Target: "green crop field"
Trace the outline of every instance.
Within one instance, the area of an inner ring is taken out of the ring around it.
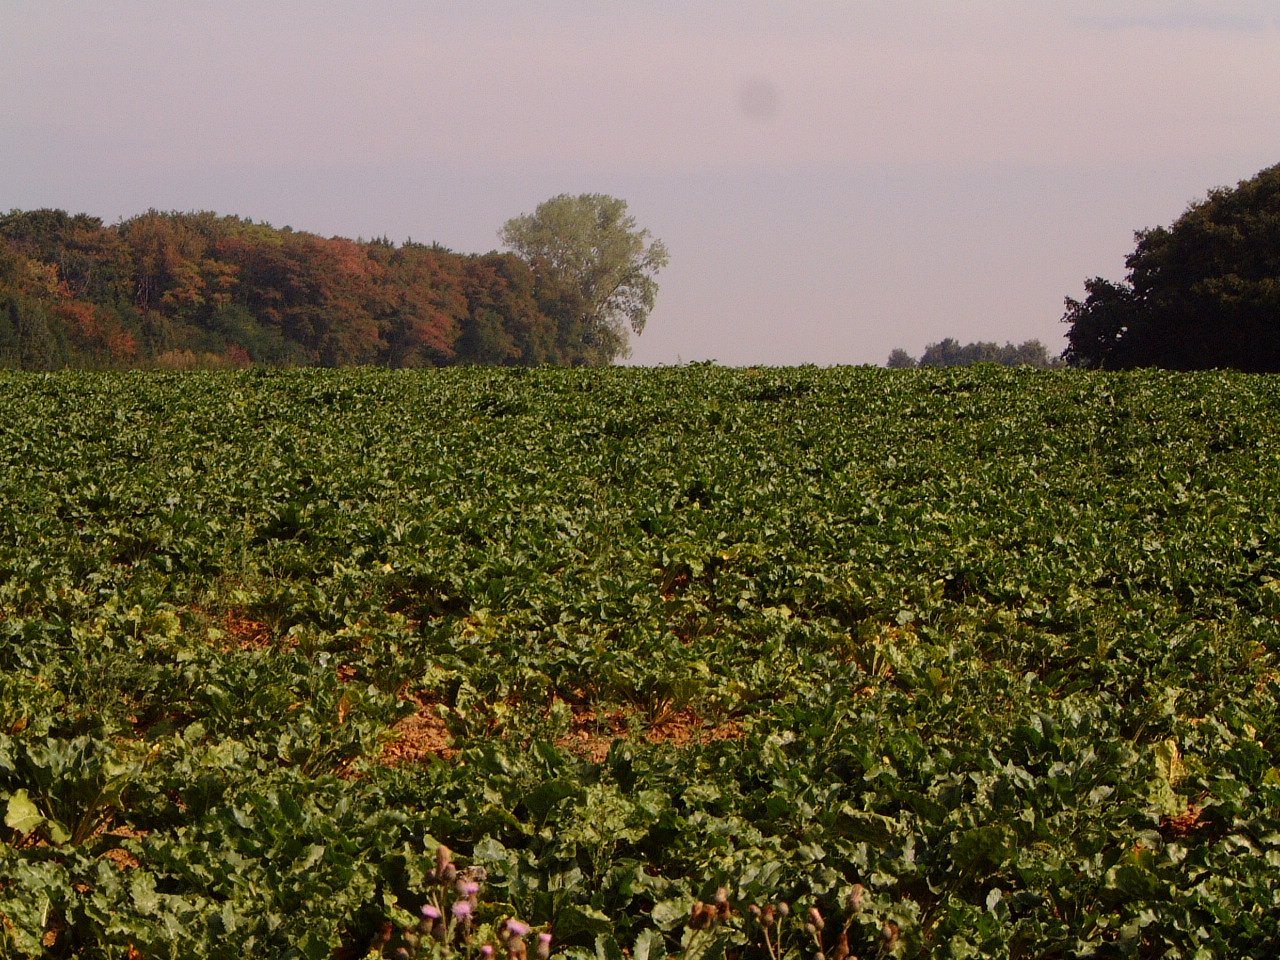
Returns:
[[[726,369],[698,366],[644,370],[255,371],[207,374],[2,374],[0,392],[0,957],[293,958],[560,956],[614,960],[815,957],[1274,957],[1280,928],[1280,380],[1231,374],[1033,372],[1028,370]]]

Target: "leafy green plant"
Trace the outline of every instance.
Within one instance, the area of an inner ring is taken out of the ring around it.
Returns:
[[[1236,375],[945,370],[738,370],[695,366],[652,370],[256,371],[180,377],[4,374],[0,454],[0,955],[390,957],[396,950],[507,951],[503,920],[517,917],[574,959],[679,956],[784,958],[850,956],[1266,955],[1279,923],[1280,695],[1280,499],[1273,381]],[[435,850],[443,842],[458,873],[483,867],[466,940]],[[430,902],[446,925],[444,942],[417,929]]]

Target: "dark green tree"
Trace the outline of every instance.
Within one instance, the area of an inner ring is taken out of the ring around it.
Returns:
[[[1171,225],[1136,232],[1136,250],[1125,259],[1129,274],[1124,284],[1097,278],[1085,282],[1086,298],[1082,301],[1067,298],[1064,322],[1070,324],[1066,360],[1075,367],[1115,369],[1155,366],[1177,369],[1233,368],[1253,372],[1280,372],[1280,168],[1278,164],[1231,188],[1218,188],[1191,206]]]

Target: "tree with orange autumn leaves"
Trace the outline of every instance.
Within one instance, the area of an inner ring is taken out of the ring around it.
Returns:
[[[604,365],[624,351],[603,356],[584,316],[580,294],[562,280],[513,253],[459,254],[438,245],[330,238],[210,212],[178,213],[153,210],[111,226],[92,216],[56,210],[14,211],[0,217],[0,367],[49,370],[68,367],[89,369],[373,365],[416,367],[467,364],[518,365]]]

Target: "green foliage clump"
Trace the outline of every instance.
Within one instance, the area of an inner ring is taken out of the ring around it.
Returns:
[[[629,354],[627,329],[639,335],[654,305],[658,287],[655,276],[670,260],[663,241],[651,238],[648,230],[639,228],[623,200],[601,194],[575,195],[560,195],[540,204],[533,213],[510,219],[498,233],[504,244],[530,263],[541,278],[564,291],[574,310],[584,343],[590,348],[583,358],[587,366],[603,366]]]

